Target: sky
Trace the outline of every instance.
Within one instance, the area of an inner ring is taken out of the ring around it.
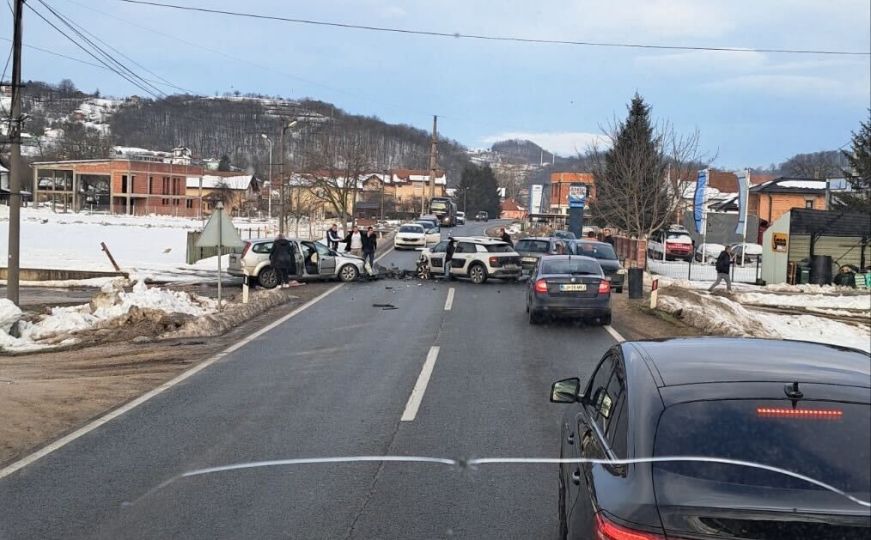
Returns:
[[[43,1],[136,62],[129,67],[155,81],[155,74],[176,86],[203,95],[237,91],[297,98],[307,97],[332,102],[348,112],[429,129],[436,113],[441,134],[472,148],[484,148],[503,138],[527,138],[563,156],[585,151],[617,119],[625,117],[627,103],[637,91],[651,106],[654,120],[669,124],[680,134],[699,132],[702,153],[715,158],[713,165],[723,168],[762,166],[783,161],[794,154],[845,147],[871,108],[871,55],[852,56],[641,49],[486,41],[378,32],[242,18],[129,4],[118,0],[28,0],[46,14]],[[871,48],[871,3],[867,0],[622,0],[502,0],[497,2],[469,0],[322,0],[318,2],[290,0],[164,0],[169,3],[303,19],[454,33],[661,45],[830,50],[869,52]],[[143,93],[113,73],[32,49],[24,50],[23,78],[55,82],[67,77],[83,90],[118,96]],[[83,59],[86,54],[28,10],[25,14],[24,44]],[[0,48],[7,47],[12,36],[11,13],[0,9]]]

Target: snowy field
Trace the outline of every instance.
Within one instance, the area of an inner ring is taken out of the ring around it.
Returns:
[[[137,217],[118,215],[75,213],[56,213],[47,208],[23,208],[21,227],[21,267],[107,271],[114,270],[106,254],[101,251],[100,243],[105,242],[119,266],[133,275],[164,281],[197,281],[216,278],[217,258],[202,260],[192,265],[186,265],[186,232],[201,230],[204,222],[196,219],[164,216]],[[270,237],[277,233],[277,223],[242,218],[233,220],[243,240],[253,237]],[[0,253],[7,253],[8,233],[8,217],[0,220]],[[325,230],[326,223],[311,223],[312,236],[319,239]],[[303,221],[300,226],[300,234],[308,239],[309,224]],[[290,234],[295,233],[295,223],[291,223]]]

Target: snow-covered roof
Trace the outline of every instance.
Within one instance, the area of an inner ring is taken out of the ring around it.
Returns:
[[[250,175],[244,175],[227,177],[215,175],[204,175],[202,178],[202,188],[207,189],[214,189],[225,186],[233,190],[247,190],[254,176]],[[190,188],[196,188],[200,187],[200,177],[195,176],[193,177],[189,176],[186,180],[186,186]]]
[[[756,192],[764,191],[769,192],[785,191],[786,192],[795,191],[799,192],[816,191],[822,192],[826,190],[828,181],[824,180],[801,178],[779,178],[774,180],[768,181],[751,187],[751,191]]]
[[[785,180],[776,183],[778,186],[786,188],[813,189],[825,189],[827,184],[825,180]]]

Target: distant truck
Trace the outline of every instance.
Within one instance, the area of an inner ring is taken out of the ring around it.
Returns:
[[[441,226],[449,227],[453,227],[457,225],[457,208],[456,204],[451,198],[445,197],[433,197],[430,202],[430,213],[437,217]]]

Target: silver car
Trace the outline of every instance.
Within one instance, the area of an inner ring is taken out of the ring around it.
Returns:
[[[297,272],[292,278],[299,280],[318,280],[339,279],[346,282],[355,281],[364,271],[364,259],[349,254],[336,252],[319,242],[287,238],[295,247]],[[235,277],[247,275],[256,279],[260,286],[269,289],[276,287],[279,281],[277,272],[271,267],[269,257],[272,249],[273,239],[254,239],[246,241],[242,254],[230,254],[227,272]]]

